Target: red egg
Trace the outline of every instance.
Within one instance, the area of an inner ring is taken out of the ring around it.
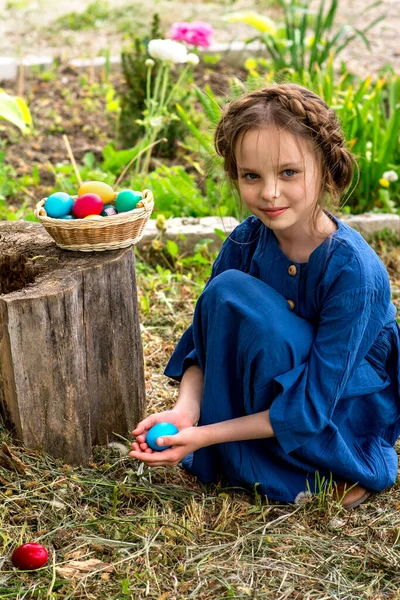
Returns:
[[[101,198],[97,194],[91,193],[87,193],[77,198],[73,206],[72,211],[75,217],[80,218],[84,218],[89,215],[93,215],[94,214],[99,215],[102,211],[104,207],[104,204]]]
[[[13,553],[11,559],[14,566],[21,570],[31,570],[38,569],[46,565],[48,561],[48,553],[45,547],[37,543],[31,542],[22,545],[16,548]]]

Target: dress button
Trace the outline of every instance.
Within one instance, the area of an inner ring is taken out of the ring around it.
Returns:
[[[290,265],[288,269],[289,274],[293,276],[295,276],[297,272],[297,269],[295,265]]]
[[[287,301],[291,309],[293,310],[295,305],[293,301],[289,299]]]

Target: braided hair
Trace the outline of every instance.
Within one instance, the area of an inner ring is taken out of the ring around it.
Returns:
[[[317,94],[298,84],[279,84],[250,93],[227,105],[215,131],[214,143],[217,153],[224,158],[224,169],[230,180],[237,186],[238,175],[235,151],[238,140],[250,129],[274,126],[311,141],[315,150],[321,173],[321,183],[316,208],[323,207],[326,195],[330,199],[333,206],[338,206],[341,196],[351,183],[356,162],[354,155],[345,147],[345,141],[337,115]]]

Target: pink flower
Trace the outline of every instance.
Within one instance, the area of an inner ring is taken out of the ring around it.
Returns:
[[[192,22],[177,22],[172,25],[170,36],[174,41],[185,42],[194,46],[200,47],[209,48],[211,44],[211,38],[214,32],[213,27],[204,22],[196,21]]]

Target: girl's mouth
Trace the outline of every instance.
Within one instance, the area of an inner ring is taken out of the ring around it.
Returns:
[[[262,211],[269,217],[277,217],[284,213],[287,209],[288,208],[281,208],[283,209],[266,210]]]

